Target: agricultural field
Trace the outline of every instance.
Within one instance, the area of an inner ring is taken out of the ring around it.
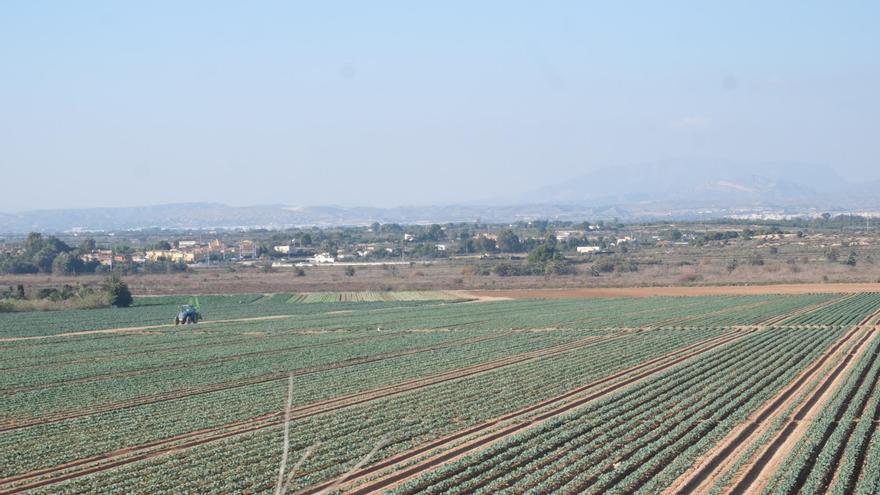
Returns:
[[[868,494],[880,492],[880,327],[880,293],[762,294],[672,297],[527,299],[505,300],[438,291],[250,294],[188,297],[138,297],[133,308],[0,314],[0,494],[29,493],[371,494],[660,493]],[[173,325],[178,304],[197,303],[205,319],[197,325]]]

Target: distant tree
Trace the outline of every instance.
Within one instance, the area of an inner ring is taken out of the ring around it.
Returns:
[[[311,234],[307,233],[304,233],[301,238],[301,244],[302,246],[307,247],[311,246],[313,242]]]
[[[33,255],[42,249],[43,245],[43,241],[42,234],[35,232],[30,232],[27,237],[24,244],[24,253],[27,255]]]
[[[133,298],[128,286],[115,272],[105,279],[100,287],[107,296],[109,304],[116,307],[129,307],[133,302]]]
[[[172,249],[172,245],[166,240],[162,240],[157,242],[151,247],[155,250],[170,250]]]
[[[54,257],[52,265],[52,273],[56,275],[68,275],[76,273],[77,269],[77,264],[78,258],[76,258],[67,253],[60,253]]]
[[[850,266],[856,266],[857,262],[857,252],[853,250],[854,251],[851,251],[845,263]]]
[[[426,239],[432,241],[439,241],[445,239],[446,235],[443,229],[440,225],[436,224],[432,224],[428,229],[426,236]]]
[[[97,248],[96,241],[91,238],[87,238],[81,242],[77,249],[80,253],[84,254],[93,252]]]
[[[829,248],[825,250],[825,256],[827,261],[829,262],[836,263],[839,259],[839,253],[837,249],[835,248]]]
[[[381,229],[381,224],[378,222],[373,222],[370,228],[371,232],[375,233],[379,233]]]
[[[739,264],[737,259],[732,259],[728,261],[726,265],[726,269],[729,274],[736,270]]]
[[[349,277],[351,277],[355,275],[356,271],[355,267],[351,266],[346,266],[344,270],[344,274]]]
[[[325,239],[321,244],[320,249],[323,252],[329,253],[330,255],[335,256],[338,251],[338,246],[335,241],[329,239]]]
[[[521,252],[521,243],[519,238],[513,231],[508,229],[499,234],[497,242],[497,248],[503,252]]]
[[[497,251],[496,241],[492,239],[482,236],[475,238],[474,245],[474,251],[488,253]]]

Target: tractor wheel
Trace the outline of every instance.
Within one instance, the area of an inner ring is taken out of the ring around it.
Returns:
[[[175,325],[180,325],[181,322],[179,317],[175,317]]]

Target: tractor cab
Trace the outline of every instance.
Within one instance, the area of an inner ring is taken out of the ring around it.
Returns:
[[[175,325],[185,324],[189,323],[193,324],[197,323],[200,318],[200,316],[198,312],[194,306],[189,304],[184,305],[180,306],[180,310],[178,314],[175,319]]]

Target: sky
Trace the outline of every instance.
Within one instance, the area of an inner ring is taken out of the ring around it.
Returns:
[[[880,179],[880,98],[880,2],[760,2],[454,1],[432,2],[153,1],[149,2],[6,0],[0,4],[0,213],[36,209],[147,205],[199,201],[241,205],[267,204],[388,206],[460,203],[513,195],[603,168],[686,157],[746,161],[796,161],[825,164],[850,180]]]

